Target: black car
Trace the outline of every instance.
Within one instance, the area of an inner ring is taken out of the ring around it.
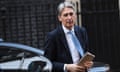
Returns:
[[[29,46],[21,44],[16,43],[0,42],[0,72],[51,72],[52,66],[51,62],[47,58],[43,56],[44,52],[43,50]]]

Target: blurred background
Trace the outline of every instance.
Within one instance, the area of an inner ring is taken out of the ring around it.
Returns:
[[[10,42],[19,43],[42,49],[43,51],[44,49],[44,45],[45,37],[47,33],[55,28],[59,23],[58,19],[57,18],[57,14],[56,10],[59,3],[65,1],[63,0],[0,0],[0,38],[4,38],[2,39],[6,42]],[[94,53],[96,56],[95,61],[98,61],[103,62],[109,64],[112,70],[115,70],[120,71],[120,31],[119,33],[120,29],[120,0],[66,0],[73,2],[76,8],[77,14],[77,23],[78,25],[86,27],[88,33],[89,41],[89,47],[92,53]]]

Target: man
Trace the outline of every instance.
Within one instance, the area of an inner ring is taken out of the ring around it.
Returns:
[[[77,65],[77,64],[82,56],[83,56],[83,53],[87,51],[87,35],[85,29],[81,27],[80,29],[80,27],[75,25],[76,21],[76,15],[75,10],[73,4],[72,4],[69,2],[65,2],[61,3],[58,7],[58,18],[61,23],[56,29],[49,33],[48,32],[47,38],[45,44],[45,56],[50,59],[53,65],[53,69],[52,72],[85,72],[87,68],[91,67],[93,63],[92,61],[85,62],[85,64],[81,66]],[[74,41],[72,41],[72,35],[69,34],[69,32],[73,33],[73,34],[77,39],[79,43],[79,45],[81,48],[81,53],[79,53],[78,48],[77,50],[75,43],[74,45]]]

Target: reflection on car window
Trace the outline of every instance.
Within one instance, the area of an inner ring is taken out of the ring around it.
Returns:
[[[25,57],[30,57],[34,56],[34,54],[26,51],[14,48],[6,47],[0,47],[0,62],[10,61],[15,60],[22,59],[23,57],[27,58]]]

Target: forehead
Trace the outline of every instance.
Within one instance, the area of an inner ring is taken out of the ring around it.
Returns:
[[[73,12],[75,11],[71,8],[69,8],[65,7],[61,13],[62,14]]]

